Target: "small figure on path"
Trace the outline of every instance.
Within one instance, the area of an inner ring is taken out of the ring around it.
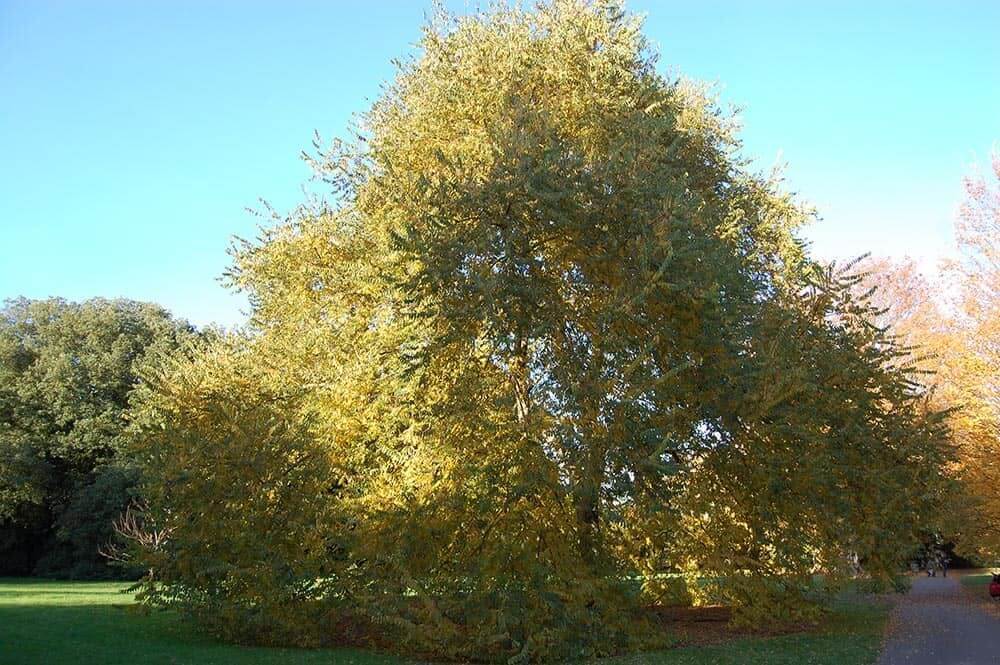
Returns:
[[[989,591],[990,595],[993,599],[1000,600],[1000,574],[994,573],[992,577],[992,581],[989,586]]]

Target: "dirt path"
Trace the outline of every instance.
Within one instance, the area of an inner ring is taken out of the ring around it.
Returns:
[[[976,588],[976,594],[962,588],[955,575],[945,578],[915,577],[912,591],[899,601],[890,618],[885,647],[878,665],[990,665],[1000,663],[1000,604],[988,599],[985,588]]]

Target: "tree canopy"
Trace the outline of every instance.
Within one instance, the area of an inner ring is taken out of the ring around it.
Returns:
[[[7,302],[0,312],[0,574],[35,572],[86,577],[112,574],[97,551],[110,538],[111,524],[129,498],[137,477],[116,458],[129,436],[129,398],[137,382],[139,367],[150,357],[170,351],[193,333],[190,327],[157,306],[129,301],[93,300],[77,304],[58,299],[40,300],[19,299]]]
[[[145,559],[155,571],[146,598],[188,609],[229,638],[307,644],[344,639],[357,628],[413,653],[496,660],[596,655],[655,639],[639,611],[650,604],[725,600],[746,620],[801,617],[816,571],[832,584],[859,568],[881,580],[892,573],[942,499],[943,426],[891,337],[873,322],[878,311],[852,289],[859,278],[815,263],[796,233],[812,216],[783,191],[777,178],[757,176],[739,159],[735,126],[699,84],[662,76],[637,20],[615,3],[559,0],[529,10],[501,7],[458,19],[441,13],[425,28],[418,57],[403,64],[352,140],[338,142],[311,158],[332,194],[234,248],[233,283],[252,297],[252,321],[245,332],[209,345],[195,359],[176,362],[151,379],[138,452],[148,473],[149,517],[171,537]]]
[[[953,496],[947,525],[942,525],[938,535],[953,541],[962,553],[986,563],[1000,559],[1000,529],[995,518],[1000,508],[1000,408],[997,378],[1000,367],[1000,216],[1000,157],[994,156],[990,171],[971,176],[965,180],[966,199],[960,209],[955,227],[957,255],[943,265],[937,280],[929,280],[912,261],[871,260],[865,267],[865,286],[878,288],[874,299],[882,312],[878,322],[891,327],[892,331],[911,352],[909,361],[923,376],[923,382],[932,388],[935,408],[948,411],[949,441],[956,455],[947,472],[959,484]]]
[[[972,177],[966,180],[967,199],[961,210],[956,230],[959,257],[953,269],[959,280],[959,301],[948,367],[946,397],[959,407],[953,419],[953,429],[959,450],[960,472],[974,507],[974,517],[966,541],[984,557],[994,561],[1000,560],[1000,526],[996,518],[1000,511],[1000,153],[994,153],[989,174]]]

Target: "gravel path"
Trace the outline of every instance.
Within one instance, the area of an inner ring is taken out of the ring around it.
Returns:
[[[955,575],[947,578],[915,577],[912,590],[898,602],[891,614],[885,646],[878,665],[987,665],[1000,664],[1000,604],[989,599],[985,588],[977,588],[975,595],[963,589]]]

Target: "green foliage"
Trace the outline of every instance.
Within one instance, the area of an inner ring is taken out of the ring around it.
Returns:
[[[147,559],[155,574],[145,592],[152,601],[183,607],[232,637],[305,644],[344,639],[343,626],[363,626],[373,638],[420,655],[514,661],[601,656],[656,643],[641,608],[666,599],[731,603],[742,621],[797,620],[816,614],[807,599],[816,571],[836,581],[860,567],[873,578],[890,576],[941,499],[942,429],[888,334],[871,323],[876,310],[851,294],[856,278],[815,265],[795,233],[810,217],[771,180],[748,173],[738,158],[733,125],[697,85],[660,76],[637,22],[613,3],[560,0],[529,11],[500,8],[458,20],[439,15],[423,34],[421,57],[407,63],[364,119],[365,134],[320,153],[313,161],[337,198],[299,212],[235,249],[234,285],[249,292],[254,308],[251,329],[159,374],[149,399],[144,443],[153,520],[172,537]]]
[[[135,467],[113,464],[93,469],[88,481],[76,487],[68,502],[55,519],[51,544],[36,565],[35,572],[41,576],[80,579],[113,574],[106,568],[107,562],[101,553],[113,538],[112,525],[129,503],[135,500],[138,477]],[[117,572],[136,579],[142,571],[129,567]]]
[[[135,302],[95,300],[77,304],[55,299],[41,301],[19,300],[8,301],[0,313],[0,562],[0,571],[80,577],[106,576],[111,573],[97,549],[111,538],[111,522],[129,500],[136,476],[118,456],[128,438],[130,395],[136,383],[138,368],[150,358],[165,354],[193,334],[188,324],[174,320],[160,307]]]

